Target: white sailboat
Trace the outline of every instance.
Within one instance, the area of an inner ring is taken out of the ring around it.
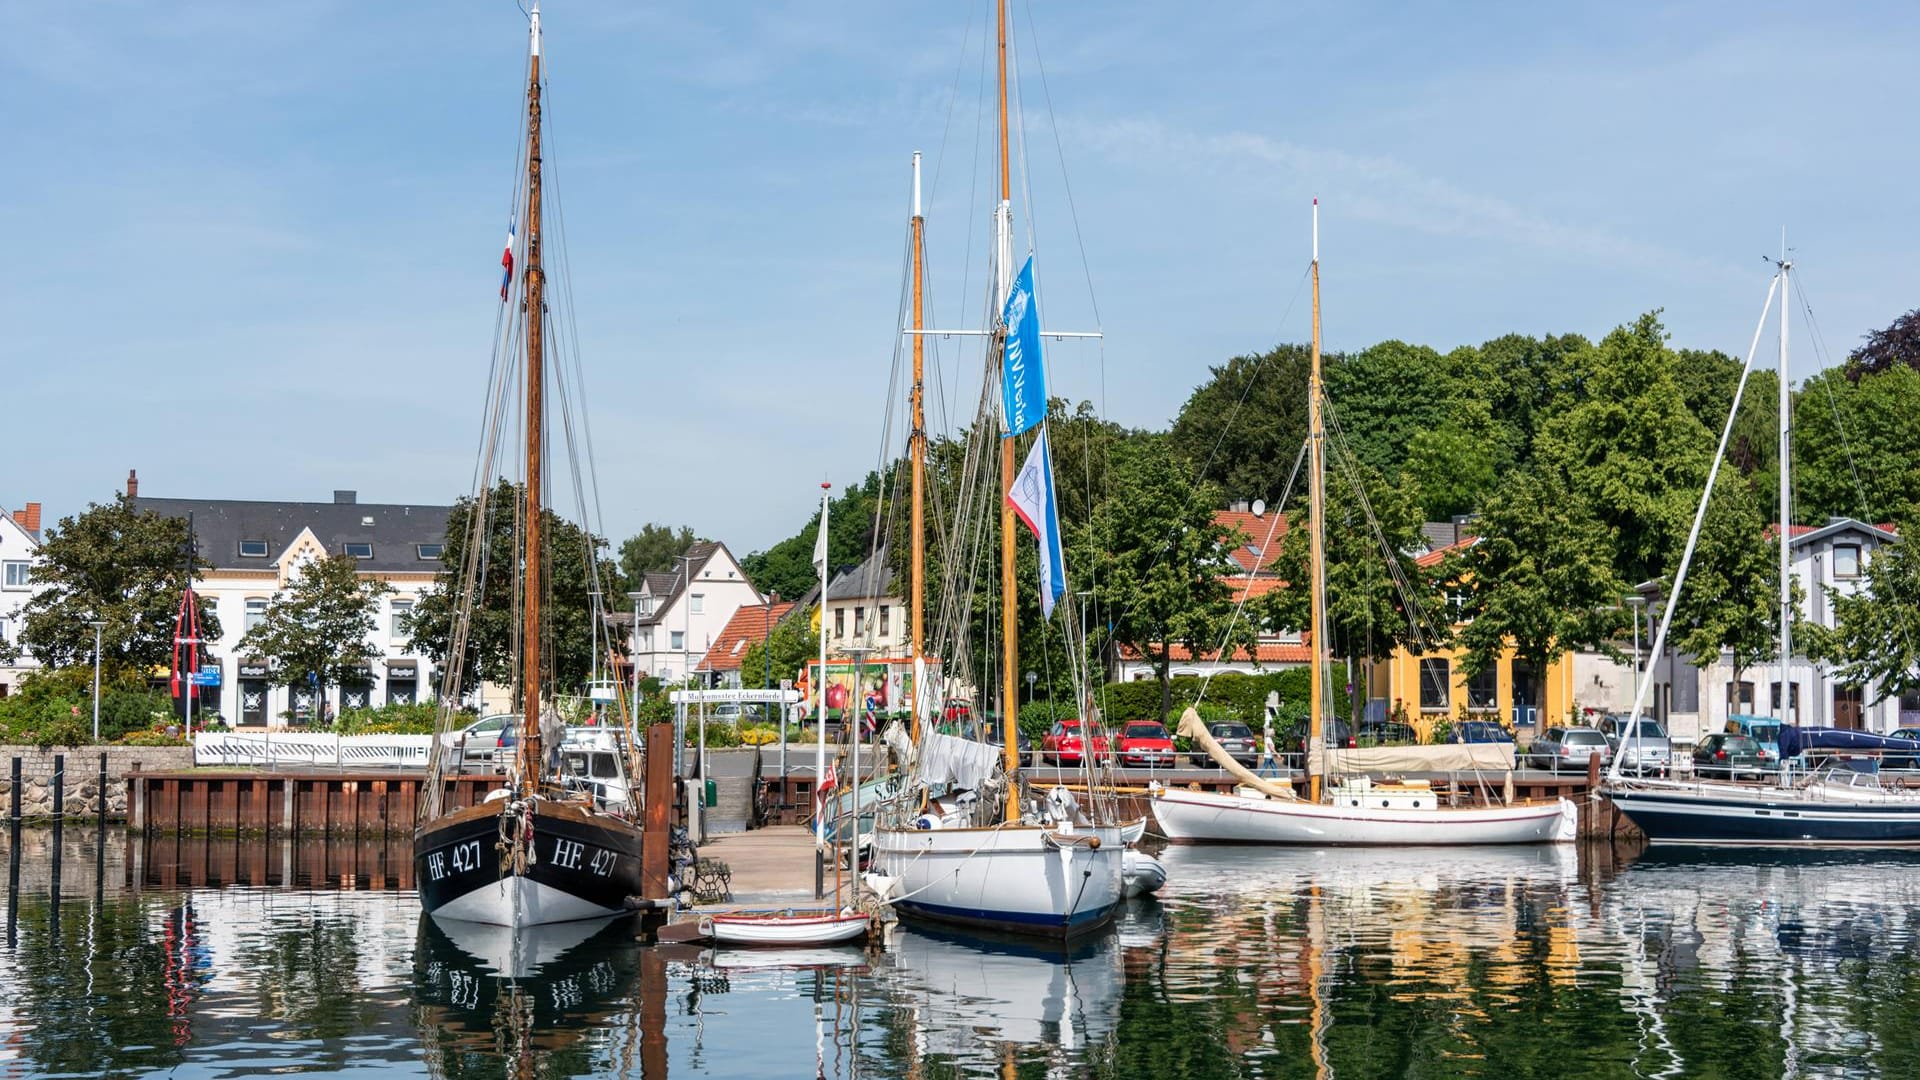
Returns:
[[[1012,188],[1007,104],[1008,44],[1005,2],[998,4],[998,202],[994,217],[993,274],[995,323],[988,332],[992,384],[1024,387],[1025,394],[1005,400],[999,451],[1002,683],[1003,773],[971,794],[922,808],[921,794],[948,787],[956,772],[979,780],[984,745],[919,730],[928,701],[917,678],[914,685],[912,748],[914,767],[904,798],[879,813],[873,838],[874,870],[868,882],[905,919],[968,925],[1003,932],[1068,938],[1106,926],[1124,897],[1122,825],[1100,821],[1100,807],[1082,809],[1075,798],[1062,790],[1022,803],[1017,724],[1017,618],[1015,594],[1015,436],[1037,426],[1038,440],[1024,476],[1039,458],[1045,504],[1052,508],[1051,465],[1046,459],[1044,363],[1037,344],[1040,332],[1028,266],[1016,282],[1012,243]],[[913,536],[912,628],[916,667],[923,663],[923,493],[927,431],[922,403],[924,321],[921,303],[925,234],[916,154],[911,229],[914,280],[911,335],[913,362],[912,420]]]
[[[1330,845],[1484,845],[1573,841],[1577,832],[1577,809],[1568,800],[1474,807],[1445,807],[1427,782],[1378,783],[1361,774],[1347,777],[1321,791],[1325,761],[1322,732],[1327,635],[1324,542],[1324,428],[1322,412],[1318,206],[1314,203],[1312,282],[1312,342],[1309,387],[1309,482],[1312,673],[1309,725],[1309,798],[1298,799],[1290,784],[1270,782],[1253,774],[1219,746],[1191,706],[1184,713],[1178,729],[1242,783],[1234,792],[1220,793],[1156,786],[1151,802],[1163,834],[1175,842]],[[1424,768],[1477,770],[1502,763],[1480,757],[1487,753],[1504,754],[1504,769],[1513,768],[1510,746],[1466,745],[1404,748]]]

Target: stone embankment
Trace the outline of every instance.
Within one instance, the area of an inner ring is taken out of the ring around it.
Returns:
[[[132,772],[191,769],[194,751],[186,746],[103,746],[40,748],[29,746],[0,745],[0,815],[12,814],[15,758],[20,762],[20,812],[25,819],[45,819],[53,816],[56,758],[64,759],[64,815],[70,819],[93,819],[101,812],[102,795],[99,781],[101,754],[106,756],[105,810],[110,820],[125,820],[127,811],[125,776]]]

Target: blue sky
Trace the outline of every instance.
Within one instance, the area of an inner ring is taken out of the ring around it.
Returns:
[[[1920,10],[1904,4],[1450,5],[1013,2],[1033,202],[1017,191],[1019,236],[1033,223],[1047,324],[1105,331],[1106,342],[1052,347],[1052,387],[1130,425],[1164,426],[1212,362],[1304,336],[1309,198],[1321,196],[1326,339],[1332,349],[1398,338],[1446,348],[1514,331],[1598,333],[1659,306],[1677,344],[1744,351],[1784,224],[1828,352],[1817,354],[1796,309],[1796,368],[1837,361],[1861,336],[1920,303],[1912,254],[1920,211],[1920,146],[1910,136]],[[515,3],[8,3],[0,66],[8,92],[0,401],[8,438],[0,501],[65,514],[110,495],[134,466],[152,496],[318,499],[348,487],[369,501],[446,501],[469,486],[521,110],[524,20]],[[988,209],[990,120],[980,131],[983,1],[669,4],[548,0],[550,163],[558,173],[606,522],[616,540],[649,520],[685,522],[744,553],[781,539],[809,512],[820,480],[855,481],[881,456],[912,150],[926,151],[935,322],[977,325]],[[950,403],[960,401],[978,350],[939,349]]]

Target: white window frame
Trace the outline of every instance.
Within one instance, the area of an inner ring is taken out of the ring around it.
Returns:
[[[690,598],[690,614],[704,614],[704,594],[689,594]]]
[[[9,591],[26,591],[32,588],[31,560],[7,560],[2,564],[4,577],[0,577],[0,586]]]
[[[414,609],[415,603],[412,599],[397,599],[390,602],[390,638],[396,642],[408,640],[408,636],[401,626],[402,618],[411,615]]]
[[[444,543],[422,543],[415,545],[417,558],[421,561],[442,561],[444,552]],[[428,549],[434,549],[432,554],[427,553]]]
[[[240,541],[239,554],[241,558],[269,558],[271,553],[268,541],[261,539],[244,539]],[[249,545],[257,545],[258,550],[249,550]]]
[[[669,649],[676,652],[683,651],[685,647],[685,632],[680,630],[671,630],[669,633]]]
[[[265,619],[270,600],[266,597],[246,597],[243,603],[243,632],[251,630]],[[255,611],[255,605],[258,605],[258,612]]]
[[[357,559],[368,560],[373,559],[373,544],[369,542],[343,542],[343,554]],[[363,548],[368,552],[364,555],[358,554],[352,549]]]
[[[1858,544],[1835,544],[1832,549],[1831,564],[1832,576],[1837,580],[1854,580],[1861,576],[1863,557],[1862,547]],[[1843,549],[1851,552],[1852,564],[1852,572],[1842,572],[1840,554]]]

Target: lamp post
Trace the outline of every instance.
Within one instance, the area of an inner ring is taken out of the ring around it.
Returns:
[[[1038,676],[1037,672],[1029,671],[1024,674],[1029,696],[1028,703],[1031,704],[1034,699],[1034,689]]]
[[[102,631],[105,625],[105,621],[93,620],[88,623],[95,631],[92,716],[93,722],[92,739],[97,743],[100,737],[100,678]]]

